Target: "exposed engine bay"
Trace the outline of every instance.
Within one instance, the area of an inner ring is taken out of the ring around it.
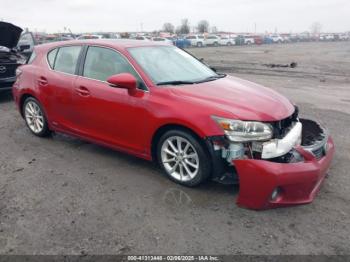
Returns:
[[[267,141],[253,141],[238,143],[233,142],[221,137],[213,137],[211,141],[217,161],[213,161],[218,165],[213,169],[218,170],[214,176],[214,180],[227,184],[233,184],[238,183],[238,176],[234,164],[234,160],[251,159],[269,161],[279,163],[295,163],[304,161],[303,157],[295,148],[299,146],[313,154],[318,160],[326,154],[327,148],[326,148],[328,136],[326,131],[316,122],[312,120],[298,118],[298,111],[297,107],[293,115],[281,121],[270,123],[273,128],[274,132],[273,138]]]
[[[12,24],[4,22],[0,22],[0,88],[5,89],[11,88],[12,85],[16,79],[16,71],[17,67],[26,63],[27,62],[27,58],[17,46],[22,32],[22,29]]]

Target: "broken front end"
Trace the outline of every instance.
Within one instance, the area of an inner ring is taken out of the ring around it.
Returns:
[[[212,137],[207,140],[213,159],[214,180],[225,184],[239,183],[239,192],[237,203],[240,206],[253,209],[263,209],[308,203],[312,202],[322,183],[328,171],[334,152],[334,143],[328,132],[315,121],[298,118],[298,112],[297,107],[293,115],[280,121],[268,123],[239,121],[219,118],[214,117],[217,122],[225,131],[225,137]]]

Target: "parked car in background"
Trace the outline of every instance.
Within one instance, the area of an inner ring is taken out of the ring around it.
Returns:
[[[100,33],[96,35],[101,35],[103,39],[121,39],[121,35],[118,33]]]
[[[253,35],[252,37],[254,38],[254,42],[256,45],[260,45],[264,43],[264,40],[262,36],[258,35]]]
[[[342,41],[348,41],[349,39],[349,35],[347,34],[339,34],[339,40]]]
[[[105,38],[101,35],[87,34],[83,34],[85,35],[80,35],[77,39],[77,40],[81,40],[96,39],[101,39]]]
[[[185,39],[189,40],[191,44],[191,46],[202,47],[206,45],[205,42],[204,36],[200,35],[189,35],[191,36],[186,36]]]
[[[31,133],[39,137],[48,136],[52,131],[64,133],[134,155],[158,163],[166,176],[173,181],[184,186],[194,187],[210,179],[239,184],[237,203],[246,208],[263,209],[311,203],[325,178],[335,151],[333,140],[317,122],[299,118],[299,110],[290,100],[270,89],[242,79],[217,73],[188,53],[176,47],[162,43],[148,42],[101,40],[59,42],[36,46],[30,62],[18,69],[18,77],[13,86],[13,96],[18,109]]]
[[[245,45],[245,39],[243,35],[237,35],[235,38],[235,44],[238,45]]]
[[[206,46],[219,46],[220,42],[220,37],[215,35],[208,35],[207,37],[206,35],[204,42]]]
[[[40,40],[41,38],[40,44],[52,42],[59,41],[67,41],[76,39],[74,37],[70,35],[56,34],[47,34],[49,35],[41,36]]]
[[[320,40],[323,41],[333,41],[335,40],[335,36],[332,34],[324,34],[320,35]]]
[[[291,39],[291,34],[281,34],[279,35],[283,38],[283,42],[286,43],[292,42],[291,41],[290,37]]]
[[[182,49],[191,47],[191,41],[187,39],[184,37],[175,37],[177,38],[173,38],[173,41],[174,45]]]
[[[157,42],[162,42],[167,43],[173,45],[174,45],[173,40],[167,39],[169,38],[161,37],[154,37],[150,40]]]
[[[219,44],[223,46],[228,46],[235,45],[235,39],[231,38],[228,36],[221,36],[220,39]]]
[[[246,35],[242,36],[244,37],[244,44],[249,45],[255,44],[255,41],[253,36],[251,35]]]
[[[29,32],[26,32],[22,33],[20,37],[17,45],[17,49],[20,50],[22,55],[26,56],[26,58],[30,58],[29,57],[33,51],[35,45],[39,44],[36,40],[35,35],[34,37],[33,33],[28,31]]]
[[[132,39],[143,41],[151,41],[151,38],[150,37],[142,36],[136,36],[133,38]]]
[[[21,28],[12,24],[4,22],[0,22],[0,91],[11,89],[12,86],[16,79],[16,69],[21,65],[26,64],[27,58],[24,54],[25,51],[30,49],[33,50],[29,42],[23,40],[19,45],[19,42],[22,30]]]
[[[298,34],[298,38],[300,42],[307,42],[312,41],[311,34],[308,32],[303,32]]]
[[[282,43],[284,42],[284,38],[281,36],[277,34],[272,34],[274,35],[270,35],[270,39],[271,38],[273,43]]]

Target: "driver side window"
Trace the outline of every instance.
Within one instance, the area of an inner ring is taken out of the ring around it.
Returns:
[[[83,76],[89,78],[102,81],[106,81],[109,77],[116,74],[125,73],[129,73],[133,75],[137,80],[139,89],[146,90],[146,87],[139,75],[135,71],[128,61],[120,54],[117,52],[107,48],[90,46],[88,49],[84,65]]]

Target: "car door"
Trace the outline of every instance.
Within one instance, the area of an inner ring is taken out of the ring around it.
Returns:
[[[123,55],[113,49],[95,46],[90,46],[87,50],[82,71],[75,84],[74,103],[74,119],[83,135],[97,141],[132,151],[143,151],[146,147],[142,134],[146,121],[147,103],[148,93],[144,83],[141,78]],[[139,87],[144,92],[142,96],[131,96],[126,89],[111,87],[106,81],[108,77],[120,73],[131,73],[137,78]]]
[[[72,110],[74,109],[73,102],[73,96],[75,89],[75,83],[77,76],[78,61],[82,50],[82,46],[79,45],[75,46],[65,46],[54,49],[49,52],[47,56],[47,60],[50,68],[45,72],[40,73],[37,80],[42,93],[45,93],[45,96],[48,101],[47,109],[49,113],[52,125],[61,130],[73,132],[79,129],[78,128],[77,124],[72,117]]]

